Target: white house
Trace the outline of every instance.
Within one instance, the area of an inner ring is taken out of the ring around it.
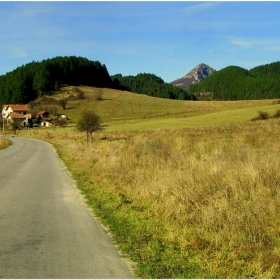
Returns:
[[[14,119],[18,119],[22,121],[22,123],[24,126],[28,124],[28,119],[29,115],[28,113],[29,109],[27,105],[11,104],[9,105],[3,105],[2,110],[2,117],[8,121],[12,122]]]

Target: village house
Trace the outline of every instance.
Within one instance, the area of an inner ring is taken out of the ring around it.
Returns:
[[[29,109],[27,105],[14,104],[11,104],[7,105],[3,105],[2,110],[2,118],[6,119],[8,124],[9,121],[11,123],[16,119],[20,120],[23,126],[27,126],[28,124],[28,120],[30,116],[30,114],[28,114]]]
[[[37,114],[37,120],[38,124],[41,124],[41,126],[45,126],[48,127],[52,125],[52,119],[50,117],[49,113],[46,111],[39,111]]]

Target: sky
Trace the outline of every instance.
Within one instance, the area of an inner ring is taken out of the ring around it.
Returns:
[[[233,65],[248,69],[261,65],[279,61],[280,53],[280,2],[267,2],[219,1],[215,2],[189,1],[157,1],[151,2],[147,1],[97,2],[93,1],[77,2],[73,1],[49,2],[32,1],[4,2],[0,1],[0,75],[4,75],[18,67],[34,61],[40,61],[58,56],[79,56],[105,64],[110,75],[120,74],[124,76],[142,73],[151,73],[161,78],[166,82],[171,82],[182,77],[200,63],[204,63],[217,70]]]

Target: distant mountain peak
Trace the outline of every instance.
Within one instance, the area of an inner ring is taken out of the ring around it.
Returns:
[[[172,82],[170,83],[172,84],[179,87],[183,89],[185,89],[189,88],[192,84],[196,84],[200,82],[203,79],[209,76],[215,72],[216,72],[216,70],[204,63],[200,63],[183,77]]]

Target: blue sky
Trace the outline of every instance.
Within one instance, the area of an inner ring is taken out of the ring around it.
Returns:
[[[102,2],[0,2],[0,76],[32,61],[39,61],[57,56],[68,56],[72,55],[85,57],[91,60],[97,60],[106,65],[110,75],[121,73],[123,75],[136,75],[140,73],[151,73],[157,75],[167,82],[180,78],[200,63],[205,63],[217,70],[233,65],[249,69],[259,65],[280,61],[280,2],[180,2]]]

